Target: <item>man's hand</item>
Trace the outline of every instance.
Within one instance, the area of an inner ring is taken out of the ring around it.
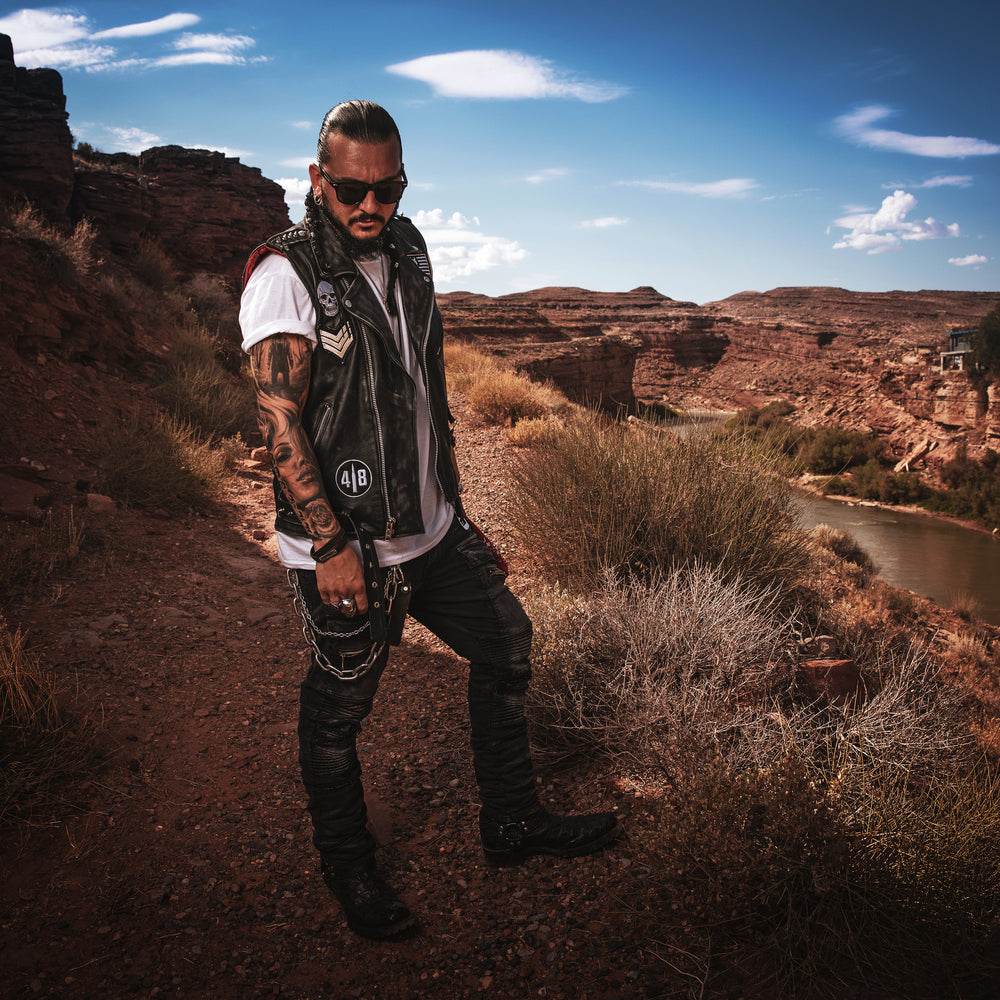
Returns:
[[[327,604],[336,606],[343,598],[353,599],[359,613],[364,614],[368,609],[368,602],[364,577],[361,563],[351,546],[346,546],[340,553],[325,561],[316,564],[316,581],[321,598]]]

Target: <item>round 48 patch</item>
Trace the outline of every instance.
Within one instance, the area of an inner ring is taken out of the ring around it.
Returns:
[[[341,463],[336,472],[336,484],[339,491],[346,496],[353,497],[359,497],[368,492],[373,482],[372,471],[366,463],[356,459],[352,459]]]

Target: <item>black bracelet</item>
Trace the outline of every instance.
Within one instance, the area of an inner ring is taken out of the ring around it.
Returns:
[[[310,549],[310,556],[317,562],[324,562],[339,554],[347,545],[349,540],[348,535],[341,529],[338,534],[326,542],[317,549],[314,544]]]

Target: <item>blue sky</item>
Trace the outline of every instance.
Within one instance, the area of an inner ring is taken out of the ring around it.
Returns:
[[[468,290],[497,295],[555,284],[618,292],[649,284],[671,298],[703,302],[784,285],[834,285],[865,291],[940,289],[996,290],[1000,285],[1000,67],[1000,6],[978,0],[943,3],[844,0],[836,4],[719,2],[683,3],[436,0],[363,4],[197,3],[182,8],[106,0],[70,7],[0,8],[0,31],[13,36],[16,63],[61,70],[73,136],[109,153],[171,143],[223,150],[286,186],[293,220],[299,218],[318,126],[328,108],[346,98],[365,97],[386,105],[401,128],[409,187],[400,206],[428,236],[439,291]]]

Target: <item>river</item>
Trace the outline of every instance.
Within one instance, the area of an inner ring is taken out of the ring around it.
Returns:
[[[807,528],[823,523],[849,532],[874,561],[881,576],[892,585],[921,594],[948,608],[958,596],[971,595],[977,604],[977,618],[1000,626],[1000,537],[969,528],[935,517],[849,503],[801,493],[802,523]],[[706,430],[733,414],[705,411],[689,414],[687,419],[670,425],[682,437],[696,430]]]
[[[1000,538],[933,517],[865,506],[813,496],[801,496],[802,518],[806,528],[822,523],[848,531],[875,562],[880,576],[893,585],[927,596],[943,606],[951,606],[958,595],[971,595],[978,605],[977,618],[1000,626]]]

